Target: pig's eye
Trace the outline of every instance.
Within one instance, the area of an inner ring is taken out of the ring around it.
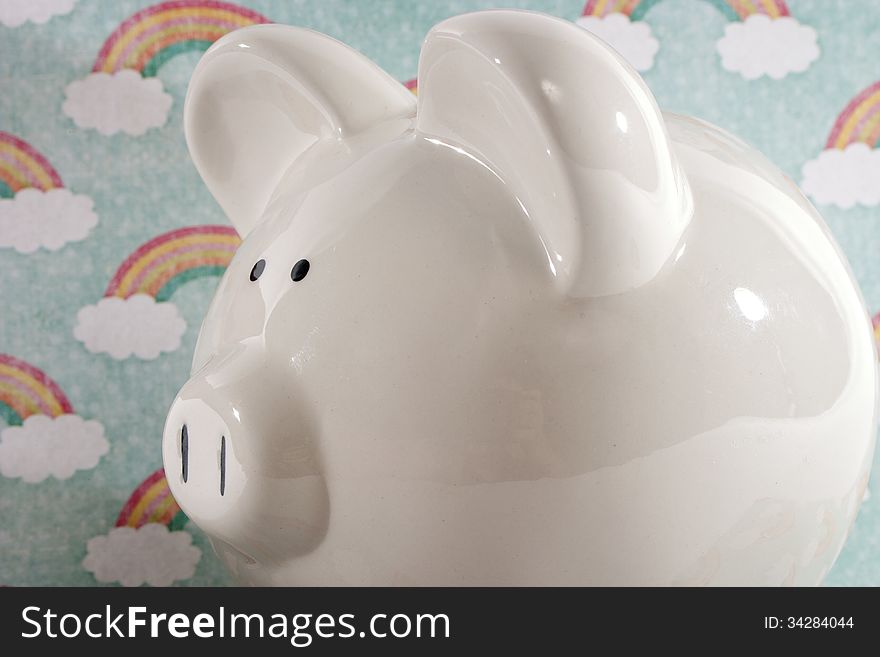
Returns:
[[[266,264],[264,259],[259,259],[254,265],[250,273],[250,280],[255,281],[261,276],[265,268]]]
[[[295,282],[300,281],[306,277],[310,267],[308,260],[303,259],[294,264],[291,273],[291,279]]]

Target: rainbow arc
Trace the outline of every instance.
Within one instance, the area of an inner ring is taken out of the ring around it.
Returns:
[[[93,66],[93,72],[114,73],[124,69],[136,70],[146,77],[154,76],[162,65],[177,54],[189,51],[204,51],[215,41],[230,31],[246,26],[270,22],[267,18],[252,10],[227,2],[216,0],[170,0],[146,8],[134,14],[122,22],[105,41]]]
[[[177,503],[170,491],[165,475],[164,468],[159,468],[140,483],[125,503],[114,526],[121,527],[125,526],[137,528],[149,523],[157,523],[165,525],[172,531],[182,529],[188,519]]]
[[[9,133],[0,131],[0,198],[11,198],[20,190],[26,188],[34,188],[45,191],[64,186],[57,171],[42,154],[25,141]]]
[[[872,148],[880,146],[880,79],[857,94],[837,117],[826,142],[825,149],[844,149],[852,143],[863,143]]]
[[[8,425],[20,425],[28,416],[41,414],[53,417],[73,413],[73,409],[67,397],[55,381],[40,369],[24,361],[7,354],[0,354],[0,415]]]
[[[744,20],[753,14],[763,14],[771,18],[778,18],[791,15],[784,0],[703,0],[713,6],[729,20]],[[662,0],[588,0],[583,11],[583,16],[593,16],[602,17],[612,13],[621,13],[629,16],[632,21],[643,20],[646,13]]]
[[[141,245],[126,258],[116,271],[105,291],[105,296],[129,297],[135,294],[146,294],[161,302],[169,300],[178,287],[188,281],[200,277],[221,275],[229,264],[240,242],[240,238],[232,227],[219,225],[202,225],[173,230],[162,234]]]

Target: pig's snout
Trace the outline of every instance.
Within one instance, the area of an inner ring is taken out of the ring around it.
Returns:
[[[180,429],[179,446],[179,451],[181,478],[184,484],[188,483],[189,473],[189,433],[187,425],[183,424]],[[222,497],[225,493],[226,475],[226,438],[222,434],[220,438],[219,459],[219,492]]]
[[[199,525],[207,526],[230,510],[230,506],[241,492],[241,485],[244,479],[242,466],[235,454],[233,428],[224,418],[222,413],[205,400],[178,398],[170,410],[165,430],[163,452],[166,474],[172,493],[187,515]]]
[[[169,488],[186,515],[214,539],[244,555],[249,563],[273,563],[311,550],[325,537],[329,519],[329,498],[322,470],[315,425],[293,382],[280,374],[273,376],[263,368],[258,377],[232,360],[224,360],[201,371],[183,387],[168,414],[163,439],[163,456]]]

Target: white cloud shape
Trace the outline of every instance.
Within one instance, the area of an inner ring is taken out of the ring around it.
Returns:
[[[108,534],[91,538],[87,544],[87,554],[82,563],[83,567],[93,573],[98,582],[119,582],[124,586],[135,587],[145,583],[155,586],[169,586],[176,580],[183,580],[191,578],[201,557],[201,551],[192,544],[192,536],[186,531],[169,531],[166,526],[156,523],[148,523],[138,528],[128,527],[115,527]]]
[[[872,149],[863,143],[858,142],[849,145],[844,149],[827,149],[820,153],[818,157],[805,163],[802,168],[803,179],[800,187],[819,204],[833,204],[845,209],[851,208],[858,203],[867,206],[874,206],[880,204],[880,150]]]
[[[77,0],[0,0],[0,23],[8,27],[17,27],[28,21],[40,24],[47,22],[52,17],[69,13],[73,8]]]
[[[614,12],[601,17],[591,16],[582,16],[576,20],[577,24],[594,34],[611,46],[638,71],[648,71],[653,65],[655,56],[659,49],[659,42],[654,38],[649,24],[643,21],[631,22],[629,17],[625,14]]]
[[[33,188],[19,190],[11,199],[0,199],[0,247],[11,247],[21,253],[30,254],[41,248],[54,252],[68,243],[83,240],[97,223],[99,217],[93,212],[93,200],[86,195],[76,194],[65,188],[58,188],[45,191]]]
[[[717,42],[716,47],[722,58],[722,66],[727,70],[740,73],[748,81],[766,75],[773,79],[780,79],[793,72],[804,72],[819,56],[820,52],[817,42],[817,34],[813,27],[802,25],[794,18],[789,16],[772,19],[762,14],[753,14],[741,22],[730,23],[725,28],[725,35]]]
[[[160,127],[165,124],[172,102],[172,97],[164,91],[161,80],[155,77],[143,78],[136,70],[124,69],[115,73],[91,73],[86,78],[72,82],[65,89],[66,98],[61,109],[81,128],[95,128],[99,133],[109,136],[121,131],[132,136],[142,135],[150,128]]]
[[[95,420],[85,420],[77,415],[65,414],[53,418],[45,415],[32,415],[26,418],[21,426],[7,426],[0,434],[0,473],[7,478],[20,478],[29,483],[41,482],[50,476],[63,480],[70,478],[76,471],[92,469],[97,465],[101,457],[109,451],[109,444],[104,435],[103,425]]]
[[[176,306],[170,302],[157,303],[153,297],[145,294],[136,294],[126,299],[115,297],[104,297],[96,304],[83,307],[78,312],[74,335],[79,340],[93,353],[106,353],[120,361],[133,355],[145,360],[155,359],[160,353],[174,351],[179,347],[186,325]]]

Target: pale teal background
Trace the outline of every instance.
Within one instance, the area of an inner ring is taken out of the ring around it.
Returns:
[[[0,350],[37,365],[58,382],[80,415],[102,421],[112,448],[95,469],[76,473],[70,480],[27,484],[17,479],[0,479],[0,583],[12,585],[94,585],[96,580],[80,565],[88,538],[108,532],[133,488],[160,465],[160,436],[167,406],[186,375],[199,324],[217,281],[200,279],[181,287],[173,297],[189,325],[180,350],[147,362],[134,358],[122,361],[88,352],[72,335],[77,309],[100,299],[113,272],[127,254],[148,239],[177,226],[226,222],[190,163],[183,138],[181,112],[187,81],[199,54],[183,54],[166,63],[158,75],[175,101],[167,124],[136,139],[122,134],[109,137],[77,128],[61,111],[65,85],[88,74],[101,43],[123,19],[152,2],[132,0],[80,0],[73,12],[42,24],[0,29],[0,129],[25,139],[50,159],[69,189],[93,197],[100,222],[89,237],[53,253],[19,254],[9,249],[0,250]],[[764,78],[750,82],[722,68],[714,46],[728,21],[708,3],[697,0],[663,0],[645,16],[661,46],[653,68],[644,75],[662,107],[708,119],[749,140],[797,181],[804,162],[819,155],[836,116],[855,94],[880,78],[880,3],[871,1],[788,0],[792,15],[817,30],[822,55],[807,72],[776,81]],[[350,43],[402,81],[414,77],[421,38],[435,22],[454,14],[500,4],[474,1],[417,2],[244,0],[240,2],[277,22],[308,26]],[[820,208],[851,262],[871,312],[880,309],[880,208]],[[880,484],[875,473],[870,485],[873,496],[863,506],[855,528],[827,583],[837,585],[879,585],[880,577]],[[204,554],[194,577],[183,586],[230,583],[198,529],[188,526]],[[572,20],[582,13],[583,0],[505,2],[504,6],[539,9]]]

